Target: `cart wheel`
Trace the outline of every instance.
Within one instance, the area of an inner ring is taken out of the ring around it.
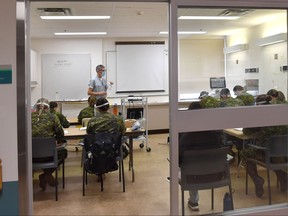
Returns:
[[[149,147],[145,149],[147,150],[145,151],[150,152],[151,150],[151,148]]]
[[[141,142],[139,145],[140,148],[143,148],[144,146],[143,142],[142,144]]]

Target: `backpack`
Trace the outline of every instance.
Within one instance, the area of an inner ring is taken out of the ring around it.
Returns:
[[[121,143],[121,133],[117,133],[97,132],[99,133],[91,134],[87,135],[84,139],[84,147],[86,152],[85,163],[85,168],[88,173],[95,174],[102,174],[118,170],[117,157],[119,154]]]

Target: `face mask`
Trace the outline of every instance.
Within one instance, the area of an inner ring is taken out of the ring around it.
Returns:
[[[104,77],[106,73],[107,72],[102,72],[102,77]]]

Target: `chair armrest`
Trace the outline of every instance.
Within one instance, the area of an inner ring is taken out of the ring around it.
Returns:
[[[260,146],[253,144],[247,144],[247,147],[255,148],[256,149],[265,151],[268,149],[265,147]]]

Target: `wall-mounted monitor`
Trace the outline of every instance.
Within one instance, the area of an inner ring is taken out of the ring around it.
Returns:
[[[219,89],[226,88],[226,82],[225,77],[210,77],[210,88],[213,89]]]

